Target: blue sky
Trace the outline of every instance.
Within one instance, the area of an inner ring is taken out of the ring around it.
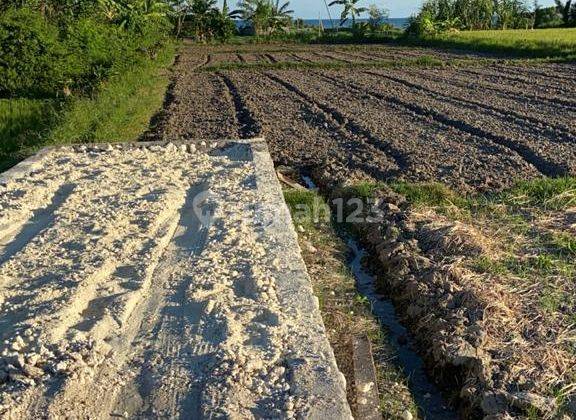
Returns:
[[[417,11],[423,0],[364,0],[362,3],[366,5],[373,4],[387,8],[390,12],[390,16],[395,18],[404,17],[408,17]],[[327,18],[327,13],[323,0],[290,0],[292,10],[295,10],[295,17],[314,19],[318,18],[319,12],[323,18]],[[541,5],[554,5],[554,0],[540,0]],[[236,6],[237,0],[228,0],[230,7]],[[339,15],[339,12],[335,6],[332,13],[335,18]],[[327,0],[328,4],[332,0]]]

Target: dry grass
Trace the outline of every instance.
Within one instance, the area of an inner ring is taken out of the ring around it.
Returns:
[[[422,313],[409,317],[413,321],[412,330],[425,346],[435,346],[434,358],[442,371],[445,363],[458,365],[458,357],[464,357],[472,363],[462,372],[460,396],[479,409],[485,390],[501,393],[504,403],[502,409],[535,418],[576,414],[576,243],[573,202],[575,178],[544,179],[519,184],[515,187],[498,194],[463,197],[439,184],[362,184],[348,188],[347,194],[394,204],[401,217],[390,211],[382,227],[358,226],[368,243],[378,251],[378,257],[389,279],[389,284],[383,284],[400,305],[415,305]]]
[[[538,393],[555,398],[562,412],[566,410],[565,401],[573,394],[576,376],[576,286],[574,282],[576,271],[576,235],[566,230],[569,218],[563,208],[573,203],[573,179],[528,182],[495,197],[450,200],[439,204],[437,200],[424,211],[421,207],[414,215],[421,225],[419,241],[427,254],[449,258],[465,280],[465,287],[483,307],[483,327],[487,336],[483,347],[494,358],[507,361],[509,377],[519,384],[535,383]]]

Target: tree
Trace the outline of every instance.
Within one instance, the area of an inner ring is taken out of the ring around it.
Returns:
[[[516,28],[526,27],[526,19],[529,14],[528,8],[522,0],[495,0],[495,10],[498,20],[498,27],[502,29]]]
[[[273,5],[272,9],[272,13],[270,25],[273,31],[284,31],[288,28],[290,23],[292,19],[291,15],[295,12],[289,9],[290,5],[288,1],[280,5],[280,0],[277,0]]]
[[[368,9],[364,7],[358,7],[358,3],[362,0],[334,0],[328,5],[332,7],[332,6],[339,5],[343,7],[343,10],[341,14],[341,19],[340,26],[342,26],[350,19],[352,19],[352,26],[355,27],[356,25],[356,18],[362,14],[368,11]]]
[[[170,0],[170,6],[172,10],[172,17],[175,22],[175,36],[179,37],[182,30],[183,25],[184,21],[190,10],[190,4],[188,0]]]
[[[563,25],[562,16],[558,12],[557,7],[548,7],[544,8],[539,5],[535,9],[535,21],[534,26],[537,28],[545,28],[558,27]]]
[[[416,34],[430,34],[460,29],[469,30],[481,30],[493,28],[505,29],[510,28],[524,28],[533,27],[537,13],[532,13],[525,4],[525,0],[426,0],[419,14],[411,20],[409,32]]]
[[[573,4],[573,0],[568,0],[564,2],[561,0],[555,0],[556,6],[558,11],[561,15],[564,26],[570,26],[576,23],[576,4]]]
[[[389,16],[389,12],[387,9],[379,8],[377,5],[373,4],[369,6],[369,10],[368,12],[369,16],[368,25],[371,31],[375,32],[379,30],[388,18]]]
[[[221,11],[217,6],[217,0],[191,0],[187,17],[192,34],[196,40],[203,42],[213,38],[224,40],[229,38],[233,33],[235,29],[234,23],[228,14],[227,5]]]
[[[289,25],[293,11],[289,9],[289,2],[282,3],[278,0],[275,1],[271,0],[243,0],[238,4],[239,10],[235,12],[244,20],[250,23],[253,30],[256,35],[269,35],[279,30],[283,30]]]

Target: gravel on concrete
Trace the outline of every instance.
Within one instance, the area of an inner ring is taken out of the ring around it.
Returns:
[[[350,418],[343,379],[327,340],[318,307],[265,142],[258,140],[209,145],[178,143],[65,147],[47,150],[0,177],[0,415],[5,418],[103,418],[116,417],[213,418]]]

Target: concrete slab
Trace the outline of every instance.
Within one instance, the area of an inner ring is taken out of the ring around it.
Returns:
[[[148,143],[74,146],[47,149],[0,176],[0,353],[0,412],[3,417],[69,416],[94,418],[123,417],[350,418],[343,375],[337,369],[287,208],[264,139],[227,141],[206,145],[182,143]]]

